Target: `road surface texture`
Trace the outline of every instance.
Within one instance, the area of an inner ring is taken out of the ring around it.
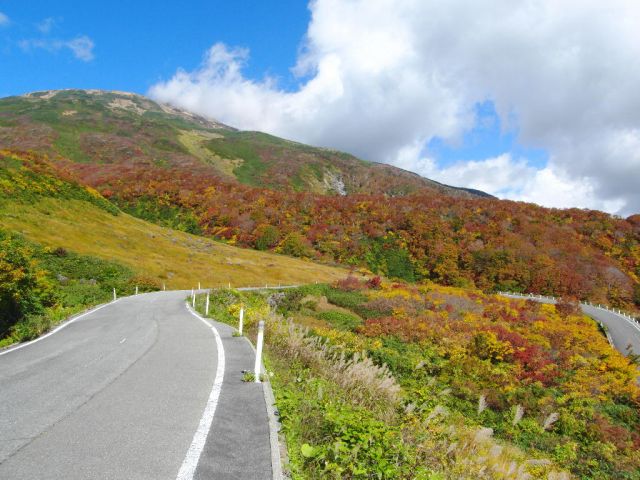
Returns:
[[[261,384],[243,383],[241,370],[251,370],[255,356],[246,339],[232,337],[233,330],[225,325],[198,320],[185,306],[186,292],[158,292],[120,299],[71,323],[51,335],[24,347],[0,352],[0,479],[177,479],[272,479],[268,416]]]
[[[625,355],[631,353],[640,354],[640,324],[611,311],[586,304],[581,304],[582,311],[587,315],[604,325],[608,332],[610,340],[615,348]],[[555,299],[523,296],[515,294],[503,294],[504,296],[521,299],[527,299],[545,303],[556,303]]]

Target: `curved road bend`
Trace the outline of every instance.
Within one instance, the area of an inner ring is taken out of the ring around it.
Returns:
[[[211,397],[219,358],[215,336],[210,327],[187,311],[184,300],[188,292],[158,292],[121,299],[81,318],[48,337],[19,349],[0,351],[0,479],[176,479],[191,446]],[[230,326],[214,323],[222,342],[226,369],[210,431],[201,436],[204,443],[192,477],[196,479],[272,479],[268,419],[261,385],[241,382],[241,371],[252,367],[254,356],[250,346],[241,338],[234,338]]]
[[[636,354],[640,354],[640,325],[619,315],[607,310],[584,304],[580,304],[583,312],[590,317],[603,324],[607,329],[612,342],[615,348],[626,356],[630,351]],[[501,294],[511,298],[532,300],[544,303],[556,303],[555,300],[544,298],[539,298],[508,294]],[[638,380],[640,383],[640,376]]]

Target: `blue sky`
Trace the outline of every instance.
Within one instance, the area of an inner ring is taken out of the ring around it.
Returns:
[[[464,133],[461,140],[454,142],[447,142],[438,136],[427,142],[423,150],[424,155],[432,155],[437,159],[440,166],[445,167],[461,162],[497,157],[506,152],[510,152],[514,157],[526,159],[531,166],[542,167],[546,165],[548,158],[548,153],[543,149],[522,146],[518,141],[518,131],[512,128],[504,128],[501,120],[495,110],[493,102],[487,101],[475,104],[474,110],[477,120],[475,127]]]
[[[593,208],[624,215],[640,211],[640,69],[640,3],[622,0],[570,2],[560,9],[556,0],[524,2],[441,0],[258,0],[166,2],[134,1],[86,2],[32,0],[0,2],[0,97],[40,90],[76,88],[133,91],[213,118],[242,129],[260,130],[301,142],[343,150],[369,160],[389,163],[451,185],[481,189],[501,197],[559,207]]]
[[[244,0],[222,1],[159,2],[137,1],[83,2],[63,0],[54,1],[31,0],[25,1],[0,2],[0,11],[9,18],[9,23],[0,27],[0,97],[40,90],[77,87],[120,90],[145,93],[152,84],[173,74],[178,67],[193,68],[199,64],[206,49],[216,41],[249,48],[253,54],[246,74],[259,78],[267,74],[277,75],[285,86],[295,80],[288,70],[295,62],[299,45],[304,36],[309,20],[309,12],[304,1],[282,0],[273,2]],[[51,43],[69,41],[84,35],[94,41],[93,60],[86,61],[76,58],[68,47],[52,51],[43,48],[24,48],[20,45],[34,40]]]

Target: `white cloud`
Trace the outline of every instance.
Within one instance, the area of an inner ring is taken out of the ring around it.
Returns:
[[[5,14],[2,12],[0,12],[0,26],[4,26],[9,24],[10,22],[9,17]]]
[[[85,61],[89,61],[93,60],[94,56],[93,51],[94,47],[94,43],[89,37],[85,36],[80,36],[65,42],[64,41],[63,46],[71,50],[76,58]]]
[[[249,52],[215,44],[207,53],[202,65],[192,72],[178,71],[172,78],[151,88],[150,94],[156,98],[213,117],[244,129],[257,129],[309,143],[343,149],[368,159],[394,163],[455,185],[481,186],[505,196],[563,206],[594,207],[622,213],[640,212],[640,88],[640,3],[634,0],[583,0],[514,2],[507,0],[452,1],[422,0],[315,0],[310,3],[312,18],[294,72],[300,76],[300,86],[294,91],[283,91],[272,78],[257,81],[244,78],[242,69]],[[488,100],[493,102],[505,128],[517,129],[521,144],[549,151],[549,165],[536,170],[523,160],[505,156],[441,168],[434,161],[425,171],[424,145],[435,136],[454,143],[475,124],[474,104]],[[494,175],[479,175],[484,168]]]
[[[620,211],[625,205],[625,199],[614,195],[606,199],[599,198],[596,194],[596,188],[589,177],[575,178],[566,172],[547,167],[539,169],[527,164],[526,159],[515,159],[509,154],[504,154],[497,157],[476,161],[459,162],[443,168],[438,166],[434,160],[429,158],[416,158],[414,152],[406,156],[400,155],[394,164],[400,168],[411,169],[420,174],[446,184],[458,185],[481,190],[499,197],[523,201],[556,208],[565,208],[569,206],[602,210],[612,212]]]
[[[45,35],[50,33],[52,29],[56,26],[57,22],[55,21],[57,20],[52,17],[48,17],[43,20],[36,25],[36,27],[41,33],[45,34]]]
[[[33,49],[42,49],[51,52],[57,52],[65,49],[70,50],[73,55],[78,59],[87,62],[94,59],[93,48],[94,50],[94,43],[92,39],[87,36],[83,35],[70,40],[48,39],[35,39],[23,40],[19,42],[19,46],[26,51]]]

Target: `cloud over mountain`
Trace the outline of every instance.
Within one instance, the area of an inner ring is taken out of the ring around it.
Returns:
[[[347,150],[368,159],[392,163],[448,183],[477,188],[509,198],[526,200],[553,206],[591,207],[624,214],[640,211],[640,89],[640,4],[631,0],[613,0],[605,4],[592,0],[514,2],[499,0],[473,2],[422,0],[317,0],[310,3],[312,17],[294,71],[300,80],[296,90],[281,89],[275,79],[252,80],[242,74],[250,52],[216,43],[206,54],[202,64],[191,72],[180,70],[170,79],[152,86],[151,96],[218,119],[241,128],[261,130],[309,143]],[[440,166],[432,157],[426,144],[436,137],[454,144],[477,125],[476,105],[491,101],[504,129],[516,131],[519,144],[548,152],[548,165],[536,165],[507,151],[497,157]]]

